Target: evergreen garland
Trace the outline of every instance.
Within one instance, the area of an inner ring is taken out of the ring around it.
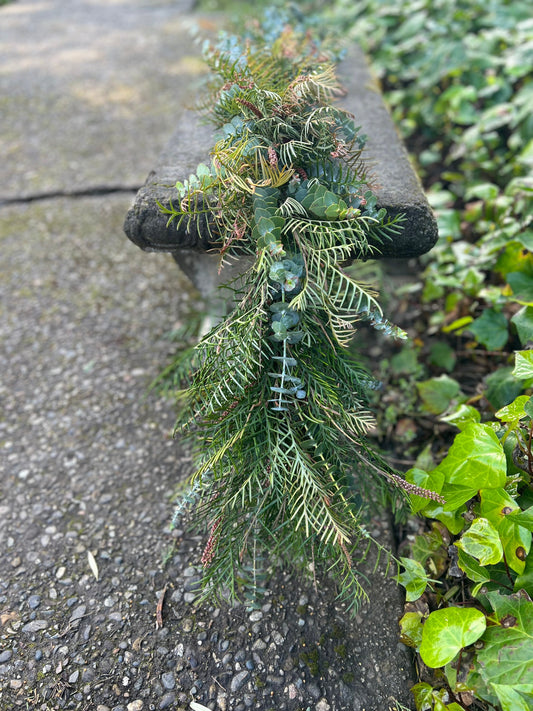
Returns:
[[[187,402],[176,428],[193,442],[196,470],[175,515],[176,525],[187,508],[194,507],[196,518],[209,526],[203,557],[203,595],[220,594],[238,595],[242,580],[256,578],[260,550],[271,556],[311,563],[325,562],[339,581],[341,595],[354,606],[363,594],[354,557],[362,539],[370,540],[360,513],[368,478],[383,478],[396,487],[401,481],[368,446],[363,437],[374,420],[365,403],[365,392],[373,383],[348,350],[357,322],[365,320],[391,336],[403,338],[405,334],[386,320],[372,290],[357,282],[344,268],[351,259],[372,257],[384,240],[394,239],[402,222],[377,209],[360,154],[364,145],[351,115],[332,103],[342,92],[333,63],[327,59],[309,34],[285,26],[284,30],[241,42],[225,35],[217,46],[206,45],[205,57],[215,77],[203,110],[219,129],[209,165],[201,164],[185,183],[178,183],[176,205],[167,210],[171,222],[207,221],[212,244],[225,260],[235,254],[253,254],[254,265],[230,286],[235,300],[233,311],[198,342],[183,393]],[[177,367],[181,376],[185,371],[182,360]]]

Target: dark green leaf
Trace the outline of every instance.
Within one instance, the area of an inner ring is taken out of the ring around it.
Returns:
[[[487,390],[486,388],[485,396],[492,406],[497,409],[509,404],[522,392],[522,384],[512,374],[512,368],[508,367],[503,367],[498,369],[486,378]]]
[[[475,320],[468,326],[468,330],[473,334],[477,341],[489,350],[498,350],[504,347],[508,339],[508,322],[506,316],[502,313],[489,308],[485,310],[481,316]]]
[[[427,411],[433,414],[440,414],[449,407],[452,401],[460,396],[460,387],[457,381],[446,375],[441,376],[424,381],[416,384],[418,391],[423,403],[423,408]]]
[[[511,321],[516,327],[521,344],[525,346],[528,342],[533,341],[533,306],[525,306],[511,318]]]
[[[443,341],[439,341],[432,344],[430,350],[430,362],[437,367],[443,368],[449,372],[453,371],[457,358],[454,349],[447,343]]]
[[[494,610],[498,624],[489,626],[482,638],[485,646],[477,652],[477,666],[485,682],[500,696],[500,686],[507,687],[533,701],[533,602],[522,594],[504,596],[497,592],[489,592],[487,596]]]
[[[530,274],[522,272],[514,272],[507,274],[507,280],[513,291],[514,296],[521,301],[533,302],[533,280]]]

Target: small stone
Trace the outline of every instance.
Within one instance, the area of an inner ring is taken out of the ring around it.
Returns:
[[[6,663],[7,662],[11,659],[12,655],[12,650],[6,650],[2,652],[0,652],[0,664]]]
[[[69,676],[68,681],[69,684],[76,684],[78,680],[79,676],[79,670],[76,670]]]
[[[48,626],[48,621],[40,619],[42,620],[37,619],[32,621],[28,623],[22,627],[22,632],[31,633],[37,632],[46,629]]]
[[[282,646],[284,642],[284,638],[279,631],[276,630],[272,632],[272,638],[276,646]]]
[[[250,675],[250,671],[243,670],[234,676],[231,682],[230,689],[232,693],[239,691],[243,685]]]
[[[96,711],[111,711],[109,707],[105,705],[98,705],[96,709]]]
[[[95,677],[95,673],[93,669],[89,668],[85,668],[82,672],[82,682],[89,682],[93,681]]]
[[[14,679],[10,680],[10,688],[17,690],[21,688],[22,686],[22,680],[17,679]]]
[[[193,620],[189,618],[185,618],[182,622],[182,630],[187,633],[188,632],[192,631],[193,627]]]
[[[71,615],[69,622],[72,623],[78,620],[84,616],[86,612],[86,605],[80,605],[74,609]]]
[[[14,568],[19,567],[21,564],[21,558],[18,556],[11,560],[11,566]]]
[[[262,619],[263,617],[263,612],[260,610],[255,610],[250,614],[249,619],[252,622],[256,622]]]
[[[163,685],[165,689],[169,690],[173,690],[175,687],[175,680],[173,672],[166,672],[162,674],[161,679]]]
[[[163,696],[160,701],[159,705],[159,709],[165,709],[169,707],[174,704],[176,699],[175,694],[171,693],[168,693]]]
[[[33,610],[39,607],[39,606],[41,602],[41,597],[38,595],[31,595],[28,599],[28,606]]]
[[[128,703],[127,707],[127,711],[142,711],[144,705],[143,701],[139,699]]]
[[[66,568],[63,566],[61,566],[57,569],[56,574],[56,579],[60,580],[64,576],[66,572]]]
[[[36,661],[40,661],[42,658],[43,654],[42,650],[39,649],[35,651],[35,653],[34,657]]]
[[[312,682],[307,685],[306,689],[311,696],[316,700],[320,698],[321,694],[321,692],[319,688],[316,684]]]
[[[329,704],[325,698],[322,698],[317,704],[315,708],[315,711],[330,711],[331,708]]]

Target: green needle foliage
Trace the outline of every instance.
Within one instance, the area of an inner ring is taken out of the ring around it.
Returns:
[[[354,606],[363,594],[355,563],[356,549],[363,538],[369,543],[360,512],[364,496],[376,495],[372,477],[395,488],[403,483],[365,443],[364,436],[374,420],[366,405],[365,392],[374,384],[347,349],[359,321],[366,321],[394,337],[406,336],[384,318],[374,292],[345,271],[350,259],[371,257],[385,240],[393,239],[402,221],[376,208],[376,200],[368,186],[361,155],[363,145],[351,115],[331,102],[343,93],[334,67],[310,36],[286,27],[275,37],[239,40],[225,35],[217,46],[206,45],[205,57],[214,75],[203,111],[219,130],[209,166],[202,164],[186,182],[177,184],[177,200],[169,212],[169,222],[206,225],[213,245],[225,259],[238,254],[254,255],[254,265],[231,285],[234,309],[198,343],[184,393],[187,401],[176,430],[191,437],[196,465],[189,490],[181,500],[174,521],[192,506],[209,531],[203,556],[204,594],[238,595],[243,580],[255,580],[262,550],[273,558],[324,564],[337,576],[341,596]]]

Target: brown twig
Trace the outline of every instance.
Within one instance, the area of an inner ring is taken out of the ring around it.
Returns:
[[[156,609],[156,630],[163,628],[163,619],[162,614],[165,595],[168,587],[166,583],[159,597]]]

